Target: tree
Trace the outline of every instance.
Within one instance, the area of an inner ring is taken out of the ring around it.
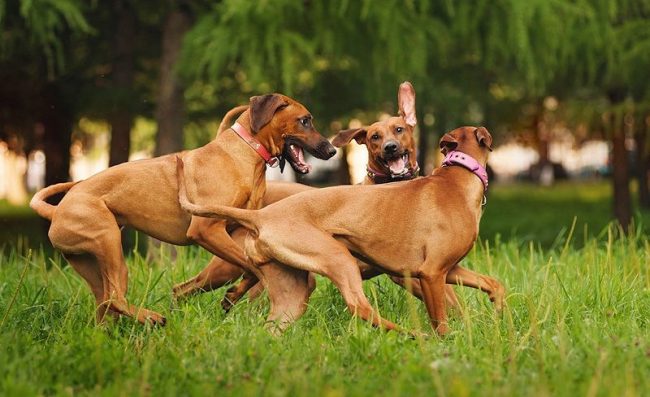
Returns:
[[[639,106],[648,97],[649,89],[644,77],[650,68],[650,56],[647,51],[650,47],[650,3],[643,0],[621,0],[614,2],[593,2],[596,23],[602,36],[597,40],[590,40],[587,44],[591,45],[592,51],[600,56],[593,79],[594,85],[601,88],[609,100],[610,104],[608,121],[609,133],[612,144],[612,153],[614,204],[614,212],[622,228],[626,231],[630,223],[632,210],[629,183],[630,176],[625,140],[631,125],[637,129],[637,135],[642,135],[643,123],[629,123],[625,120],[634,120],[634,112],[640,112],[640,118],[644,118],[648,113],[647,107]],[[645,148],[641,147],[639,152],[643,153]]]
[[[112,82],[114,93],[114,100],[109,112],[108,119],[111,126],[111,136],[109,152],[109,167],[129,160],[131,132],[134,116],[131,103],[132,99],[135,59],[136,14],[131,1],[125,0],[116,0],[112,3],[113,9],[112,17],[114,17],[112,44],[111,48],[113,57],[111,64]]]
[[[69,151],[74,112],[69,90],[70,82],[76,78],[69,72],[69,42],[76,37],[90,34],[92,30],[84,15],[85,8],[80,0],[61,0],[56,2],[40,1],[0,2],[0,24],[4,30],[0,42],[0,72],[3,82],[0,91],[3,135],[9,129],[14,128],[27,141],[27,146],[41,145],[46,155],[46,184],[69,180]]]
[[[155,154],[160,155],[179,151],[183,149],[183,128],[185,111],[184,94],[184,87],[177,73],[176,67],[179,59],[184,36],[192,24],[189,6],[181,1],[170,1],[170,9],[164,20],[162,39],[162,53],[160,61],[160,72],[158,92],[158,100],[156,114],[156,119],[158,126]]]

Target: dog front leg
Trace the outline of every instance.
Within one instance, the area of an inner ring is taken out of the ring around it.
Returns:
[[[235,282],[244,274],[244,270],[240,267],[224,260],[220,257],[214,256],[206,267],[199,273],[190,279],[173,287],[175,299],[183,299],[194,294],[211,291],[219,288],[229,283]],[[243,247],[245,238],[247,234],[246,229],[240,227],[234,230],[231,234],[231,238],[241,247]]]
[[[420,278],[424,301],[433,327],[441,337],[445,335],[449,332],[446,315],[444,292],[446,274],[439,272],[434,272],[430,274],[423,274]]]
[[[227,232],[226,227],[226,221],[193,216],[187,232],[187,237],[213,254],[244,269],[257,274],[258,270],[249,263],[242,247],[235,242]]]
[[[176,299],[183,299],[195,294],[215,290],[229,283],[235,282],[244,274],[244,270],[239,266],[230,263],[216,256],[214,256],[206,267],[201,272],[190,279],[174,286],[173,291]]]

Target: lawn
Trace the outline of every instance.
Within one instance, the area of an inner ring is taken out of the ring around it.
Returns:
[[[650,241],[640,227],[631,236],[620,238],[616,229],[606,228],[608,204],[601,185],[573,187],[565,186],[549,189],[506,186],[493,189],[482,225],[483,239],[463,262],[468,267],[500,279],[507,287],[507,308],[498,317],[485,295],[475,290],[456,287],[463,306],[451,319],[452,334],[445,338],[410,339],[402,335],[374,329],[349,315],[339,294],[328,280],[320,278],[306,315],[280,337],[269,336],[263,324],[269,301],[243,302],[226,315],[219,306],[224,290],[198,296],[177,305],[170,295],[172,285],[194,274],[210,259],[206,252],[195,247],[181,248],[175,261],[163,256],[155,262],[144,259],[137,251],[128,256],[130,274],[129,300],[166,314],[169,325],[159,329],[143,328],[126,319],[100,327],[94,325],[94,300],[84,282],[60,257],[38,250],[23,253],[9,245],[0,260],[0,395],[320,395],[331,396],[406,395],[466,396],[471,395],[650,396]],[[365,284],[367,294],[384,316],[408,328],[431,332],[423,305],[382,277]],[[570,232],[575,213],[577,219],[574,231]]]

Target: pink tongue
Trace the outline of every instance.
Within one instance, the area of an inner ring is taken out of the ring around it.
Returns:
[[[312,166],[311,165],[306,163],[304,157],[304,152],[302,148],[297,146],[293,146],[292,148],[296,159],[297,159],[298,166],[302,167],[304,170],[305,168],[309,171],[311,171]]]
[[[390,169],[393,174],[401,174],[404,170],[405,166],[405,162],[403,158],[401,156],[400,158],[393,160],[389,160],[388,163]]]

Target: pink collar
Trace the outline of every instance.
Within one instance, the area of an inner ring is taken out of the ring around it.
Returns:
[[[240,123],[235,122],[230,128],[239,136],[253,149],[262,157],[269,166],[274,168],[279,165],[279,157],[273,157],[265,147],[244,127]]]
[[[457,151],[450,151],[446,156],[442,163],[442,167],[453,165],[459,165],[465,167],[473,173],[480,179],[484,186],[484,192],[487,192],[488,186],[488,175],[486,169],[475,159],[469,155],[465,153]]]

